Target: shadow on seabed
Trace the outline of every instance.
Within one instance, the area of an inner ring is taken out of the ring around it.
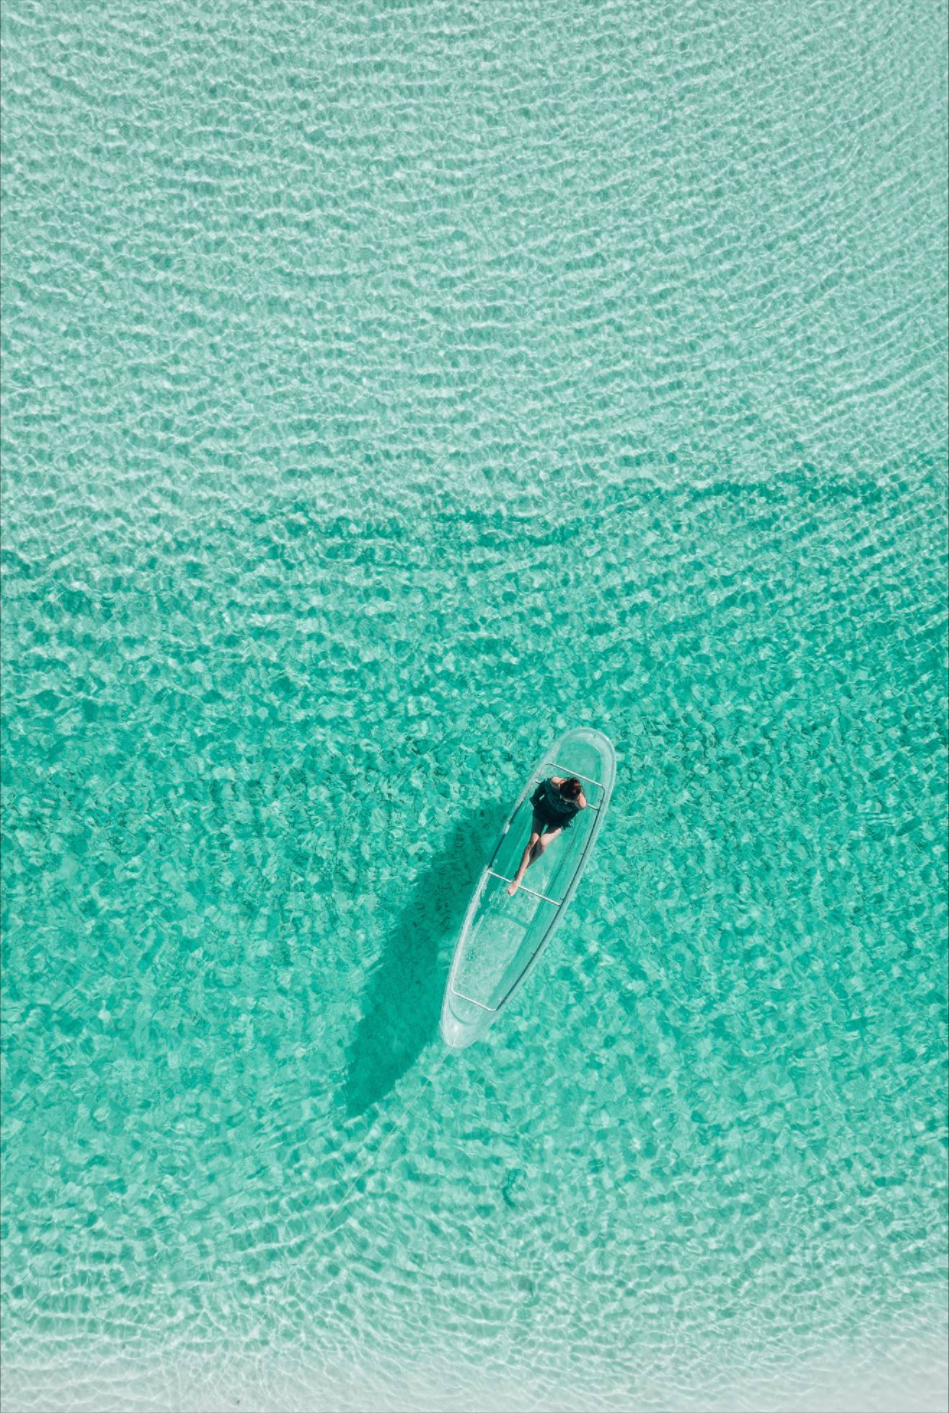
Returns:
[[[355,1117],[385,1097],[412,1064],[437,1028],[451,950],[459,932],[472,891],[505,816],[502,802],[485,801],[479,808],[456,820],[440,848],[423,864],[388,933],[362,997],[362,1013],[347,1052],[348,1068],[341,1095],[347,1117]]]

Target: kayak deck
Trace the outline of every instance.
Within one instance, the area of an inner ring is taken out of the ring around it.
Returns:
[[[587,862],[609,800],[615,773],[615,756],[611,744],[603,734],[583,726],[566,733],[543,757],[529,777],[509,817],[496,847],[475,888],[455,952],[442,1012],[442,1035],[454,1047],[466,1046],[486,1029],[527,976],[560,921]],[[513,899],[507,892],[529,837],[533,809],[529,798],[537,783],[551,774],[576,775],[583,779],[588,806],[553,840],[539,860],[532,864]]]

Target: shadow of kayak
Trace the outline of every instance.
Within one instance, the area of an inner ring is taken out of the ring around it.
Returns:
[[[505,815],[503,801],[487,801],[454,822],[438,850],[423,862],[386,937],[379,960],[372,969],[361,1002],[361,1016],[347,1051],[347,1074],[340,1093],[348,1119],[361,1114],[386,1096],[437,1032],[449,961],[473,888]]]

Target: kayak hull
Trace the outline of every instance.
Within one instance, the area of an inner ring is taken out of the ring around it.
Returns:
[[[441,1036],[451,1048],[463,1048],[477,1040],[506,1008],[538,962],[560,924],[591,855],[609,804],[615,779],[616,763],[613,745],[603,733],[583,725],[567,731],[544,753],[528,777],[508,816],[497,843],[474,888],[455,949],[441,1014]],[[529,868],[516,895],[511,899],[506,891],[528,840],[533,810],[529,799],[537,783],[551,774],[581,776],[589,805],[551,842],[543,856]]]

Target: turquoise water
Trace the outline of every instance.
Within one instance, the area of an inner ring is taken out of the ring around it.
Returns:
[[[3,1392],[9,1410],[945,1408],[946,1082],[947,53],[945,3],[447,4],[8,4],[4,7]],[[569,916],[513,1010],[468,1052],[449,1054],[436,1035],[447,964],[472,883],[530,764],[558,731],[581,722],[608,732],[620,762],[610,815]]]

